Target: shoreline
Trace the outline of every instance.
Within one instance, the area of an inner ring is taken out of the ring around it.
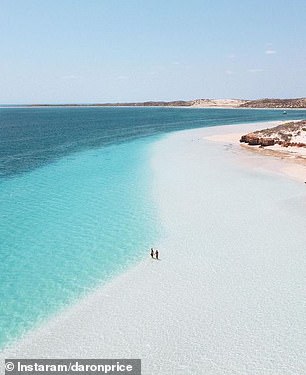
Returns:
[[[305,344],[301,332],[305,326],[302,279],[305,261],[301,253],[292,251],[302,246],[305,238],[295,238],[295,233],[303,233],[304,221],[289,210],[294,231],[288,227],[286,205],[288,198],[292,199],[302,191],[300,185],[277,177],[272,167],[267,178],[261,174],[266,156],[253,155],[231,141],[234,130],[258,128],[259,124],[265,128],[267,122],[240,125],[230,125],[181,131],[168,134],[151,145],[152,186],[161,221],[167,233],[154,247],[160,250],[161,261],[150,260],[149,255],[138,264],[32,331],[0,353],[0,358],[77,358],[143,358],[143,374],[203,373],[212,375],[237,374],[286,373],[294,368],[297,374],[306,370],[303,355]],[[264,247],[252,240],[252,236],[260,234]],[[254,194],[262,199],[255,207],[251,206]],[[271,209],[280,221],[275,224]],[[254,174],[248,172],[251,164],[254,168]]]
[[[285,107],[246,107],[224,106],[200,106],[196,105],[188,106],[177,106],[167,105],[163,106],[155,105],[150,106],[148,105],[145,106],[141,105],[130,105],[132,106],[126,105],[127,106],[119,105],[90,105],[92,104],[86,105],[63,105],[59,104],[57,105],[10,105],[6,106],[4,105],[0,105],[0,109],[21,109],[36,108],[34,109],[43,108],[165,108],[188,109],[228,109],[251,110],[275,110],[284,111],[282,110],[291,111],[306,111],[306,107],[299,107],[295,108]]]
[[[248,126],[241,125],[239,129],[236,128],[236,132],[226,133],[205,137],[206,140],[226,144],[226,143],[234,145],[244,150],[248,153],[261,157],[261,167],[272,173],[282,174],[285,176],[300,182],[306,182],[306,154],[305,149],[300,149],[293,147],[286,148],[278,146],[269,146],[262,148],[241,143],[239,141],[242,135],[250,131],[264,129],[285,123],[288,121],[272,121],[270,122],[259,122],[257,128],[253,129]],[[257,168],[258,164],[258,160],[255,158],[248,161],[250,168]]]

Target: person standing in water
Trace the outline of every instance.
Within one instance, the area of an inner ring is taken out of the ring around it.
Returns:
[[[155,252],[155,257],[158,261],[159,259],[159,252],[157,249]]]
[[[152,259],[154,259],[154,251],[152,247],[151,250],[150,254]]]

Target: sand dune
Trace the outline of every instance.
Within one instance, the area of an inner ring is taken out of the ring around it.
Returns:
[[[197,99],[193,101],[192,102],[192,107],[205,108],[236,108],[247,102],[246,100],[238,99]]]

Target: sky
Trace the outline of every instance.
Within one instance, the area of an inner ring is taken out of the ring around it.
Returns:
[[[198,98],[234,98],[251,99],[271,97],[278,98],[306,97],[306,0],[111,0],[0,0],[0,104],[123,102],[153,100],[188,100]]]

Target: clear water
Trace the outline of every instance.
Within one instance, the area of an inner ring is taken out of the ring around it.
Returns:
[[[171,131],[199,127],[255,121],[285,119],[281,111],[175,109],[159,108],[81,108],[19,109],[0,109],[0,323],[0,347],[52,314],[146,255],[149,247],[159,238],[160,230],[151,193],[150,182],[149,152],[151,143],[157,136]],[[306,111],[289,111],[286,118],[297,119],[306,117]]]
[[[31,170],[75,152],[117,144],[145,137],[183,129],[258,121],[293,119],[301,119],[306,117],[306,111],[288,111],[288,115],[284,116],[281,110],[250,110],[214,109],[140,108],[28,108],[7,109],[0,108],[0,176],[6,177]]]
[[[143,374],[160,374],[260,375],[306,374],[306,298],[306,259],[305,254],[306,232],[306,191],[304,183],[293,181],[281,175],[271,173],[270,168],[280,169],[279,160],[252,153],[224,142],[209,142],[202,138],[204,133],[208,135],[215,131],[208,129],[200,132],[189,131],[168,136],[157,142],[153,154],[153,164],[156,177],[157,195],[160,200],[160,216],[166,227],[168,237],[160,247],[167,258],[166,271],[173,286],[173,293],[167,293],[164,299],[158,291],[155,295],[157,308],[151,312],[153,316],[159,316],[159,325],[167,328],[156,337],[153,323],[142,335],[152,347],[162,348],[148,353],[147,347],[138,348],[134,339],[134,349],[143,359]],[[169,289],[161,277],[160,288],[164,293]],[[178,290],[181,296],[177,301]],[[269,169],[265,169],[268,162]]]

